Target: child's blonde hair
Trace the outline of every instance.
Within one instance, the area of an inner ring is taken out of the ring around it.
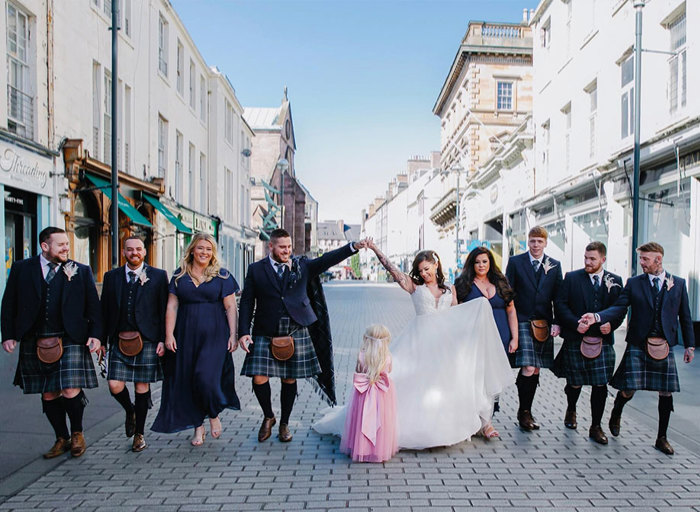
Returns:
[[[361,350],[364,354],[365,371],[371,383],[378,380],[388,361],[390,352],[388,346],[391,340],[391,334],[388,328],[383,325],[377,324],[368,326],[363,336],[363,342]]]

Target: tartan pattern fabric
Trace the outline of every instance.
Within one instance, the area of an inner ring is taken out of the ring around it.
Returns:
[[[307,328],[299,325],[288,317],[282,316],[278,324],[277,336],[293,336],[295,347],[293,356],[286,361],[278,361],[272,355],[270,349],[271,338],[263,336],[254,336],[251,352],[246,355],[241,371],[241,375],[252,377],[258,375],[262,376],[295,379],[312,377],[322,372],[316,355],[311,337]]]
[[[36,351],[36,339],[24,339],[20,344],[20,349],[18,367],[15,384],[20,386],[25,394],[31,394],[58,391],[69,388],[96,388],[98,384],[92,357],[87,346],[83,345],[69,344],[64,337],[63,344],[63,354],[60,360],[52,364],[46,364],[39,361]]]
[[[585,358],[580,351],[580,341],[565,340],[554,361],[552,371],[558,378],[566,378],[568,384],[572,386],[580,386],[584,385],[599,386],[608,384],[613,375],[615,364],[615,355],[614,346],[603,343],[601,354],[595,359]]]
[[[135,356],[130,357],[123,354],[118,347],[118,343],[112,343],[108,355],[108,368],[107,379],[114,380],[125,382],[136,382],[149,383],[163,380],[163,373],[160,359],[156,353],[157,344],[145,341],[142,351]]]
[[[643,390],[669,392],[680,392],[680,387],[673,349],[671,350],[667,358],[661,361],[655,360],[648,356],[643,348],[634,345],[628,344],[622,360],[611,381],[611,385],[615,388],[622,391],[633,390]]]
[[[518,322],[518,337],[519,345],[515,355],[515,359],[514,364],[511,359],[511,367],[518,368],[529,366],[540,368],[551,368],[553,365],[553,338],[550,336],[547,341],[543,342],[535,341],[532,336],[529,322]]]

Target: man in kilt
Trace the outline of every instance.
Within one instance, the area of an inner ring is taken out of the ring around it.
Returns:
[[[560,288],[555,305],[556,317],[561,326],[564,343],[554,362],[553,372],[559,377],[566,378],[567,383],[564,389],[568,404],[564,419],[565,428],[577,429],[576,407],[583,385],[592,386],[590,403],[592,420],[589,430],[589,437],[599,444],[607,444],[608,440],[601,427],[601,422],[607,397],[607,384],[612,377],[615,365],[614,332],[621,324],[622,316],[604,324],[588,325],[579,321],[582,315],[588,311],[598,312],[614,304],[622,290],[622,278],[603,269],[606,258],[606,247],[602,242],[594,241],[587,245],[584,256],[584,268],[567,273]]]
[[[19,359],[14,383],[22,388],[25,394],[41,394],[43,410],[56,435],[56,443],[43,457],[54,458],[70,450],[72,456],[80,457],[86,449],[82,423],[84,408],[87,402],[82,388],[94,388],[98,385],[91,353],[99,350],[102,328],[98,294],[90,267],[69,260],[69,241],[64,229],[49,226],[39,234],[41,253],[34,257],[18,261],[12,265],[2,301],[1,314],[3,348],[11,354],[19,342]],[[53,350],[48,352],[41,348],[42,363],[37,346],[38,340],[42,346],[53,345]],[[70,421],[70,435],[66,423],[66,414]],[[62,352],[56,347],[61,338]]]
[[[512,366],[520,369],[516,382],[519,398],[518,421],[521,428],[527,431],[536,430],[540,428],[532,416],[531,410],[539,381],[540,368],[551,368],[553,361],[553,337],[559,335],[560,327],[554,322],[553,305],[562,277],[561,264],[544,253],[548,240],[548,232],[543,227],[535,226],[528,233],[528,252],[509,258],[506,270],[506,276],[515,293],[514,301],[518,319],[519,343]],[[540,327],[534,332],[533,322]],[[535,334],[541,339],[536,341]]]
[[[111,394],[122,406],[126,412],[125,431],[127,437],[133,437],[132,451],[139,452],[146,448],[144,432],[147,413],[152,404],[149,383],[163,380],[163,374],[159,357],[164,354],[165,324],[165,314],[168,295],[168,280],[166,271],[145,264],[146,250],[143,242],[139,237],[131,236],[124,240],[122,253],[126,261],[125,265],[105,273],[101,301],[106,336],[105,343],[109,348],[107,377]],[[120,333],[139,332],[143,345],[141,351],[134,356],[126,346],[120,348]],[[135,399],[132,403],[126,382],[134,382]]]
[[[622,410],[637,390],[657,391],[659,395],[658,407],[659,421],[655,448],[670,456],[674,451],[667,439],[667,430],[673,406],[672,393],[680,391],[678,376],[673,349],[678,343],[679,325],[685,347],[684,362],[689,363],[694,359],[695,342],[688,295],[685,280],[663,270],[664,247],[655,242],[648,242],[637,249],[643,274],[630,278],[613,306],[597,313],[588,312],[580,319],[587,324],[611,322],[624,317],[629,307],[631,312],[626,335],[627,346],[624,356],[610,384],[618,390],[609,422],[610,431],[615,436],[619,435]],[[659,342],[669,350],[660,352],[657,347]]]
[[[247,354],[240,374],[253,378],[253,390],[264,414],[264,418],[258,434],[258,441],[262,442],[269,438],[276,420],[271,403],[270,377],[281,378],[281,414],[278,437],[283,442],[291,442],[292,436],[288,424],[297,392],[296,379],[311,377],[322,372],[308,329],[317,319],[307,291],[308,282],[332,266],[349,257],[359,249],[365,247],[365,242],[351,243],[315,259],[292,257],[292,241],[288,232],[282,229],[276,229],[271,234],[268,246],[270,255],[250,265],[245,279],[239,307],[239,343]],[[294,341],[294,354],[283,362],[274,358],[270,346],[272,337],[292,336]]]

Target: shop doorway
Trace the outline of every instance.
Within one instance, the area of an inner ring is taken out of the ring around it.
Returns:
[[[37,195],[9,187],[5,187],[4,207],[5,211],[5,254],[6,276],[9,276],[10,268],[14,262],[31,257],[37,253],[36,209]]]

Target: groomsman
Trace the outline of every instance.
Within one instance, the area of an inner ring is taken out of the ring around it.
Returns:
[[[679,383],[673,349],[678,343],[679,325],[685,347],[684,362],[690,363],[694,358],[695,342],[686,284],[684,280],[665,271],[663,267],[664,249],[659,243],[650,242],[638,247],[639,263],[644,273],[629,279],[615,304],[604,310],[596,313],[588,312],[580,319],[587,324],[604,323],[620,320],[625,316],[629,307],[631,312],[626,338],[627,346],[624,356],[611,382],[612,386],[618,390],[609,422],[610,431],[615,436],[619,435],[623,407],[633,396],[636,390],[658,391],[659,395],[658,407],[659,421],[655,447],[669,456],[675,452],[667,439],[667,430],[673,406],[672,393],[680,391]]]
[[[562,279],[561,263],[544,253],[548,240],[548,232],[543,227],[535,226],[528,233],[528,252],[510,258],[506,270],[506,276],[515,293],[515,307],[517,312],[519,329],[519,346],[516,352],[513,367],[521,369],[516,380],[519,398],[518,420],[521,428],[527,431],[536,430],[540,428],[532,416],[531,408],[539,381],[540,368],[550,368],[553,363],[553,337],[559,335],[560,327],[554,321],[553,304]]]
[[[26,394],[41,394],[43,410],[56,435],[56,443],[43,457],[54,458],[70,450],[72,456],[79,458],[86,450],[82,421],[86,398],[82,388],[94,388],[98,385],[91,353],[99,350],[102,328],[99,300],[91,268],[69,259],[69,241],[64,229],[49,226],[39,234],[41,253],[34,257],[18,261],[12,266],[2,301],[1,314],[3,349],[12,354],[19,342],[19,360],[14,384],[20,386]],[[70,436],[66,422],[66,413],[70,421]]]
[[[561,286],[555,304],[556,317],[561,326],[564,343],[555,361],[553,370],[556,376],[566,378],[567,383],[564,389],[568,403],[564,423],[567,428],[577,429],[576,407],[583,385],[592,386],[590,403],[592,419],[589,431],[589,437],[599,444],[607,444],[608,440],[601,427],[601,421],[604,411],[607,395],[607,384],[612,377],[615,365],[614,332],[621,324],[622,316],[604,324],[588,325],[579,321],[581,316],[588,311],[598,312],[614,304],[622,290],[622,278],[603,269],[606,258],[606,247],[602,242],[594,241],[585,248],[584,259],[584,268],[567,273]]]
[[[109,349],[107,378],[111,394],[122,406],[126,412],[125,431],[127,437],[133,437],[132,452],[142,452],[147,446],[144,437],[144,431],[147,413],[152,404],[149,383],[162,380],[163,375],[159,356],[164,355],[165,323],[165,314],[168,295],[168,284],[167,273],[163,270],[145,264],[146,251],[143,241],[138,237],[132,236],[124,240],[122,253],[127,264],[105,273],[101,299],[102,311],[105,324],[106,343]],[[120,348],[120,337],[124,338],[127,332],[126,338],[133,339],[136,332],[140,336],[142,348],[137,354],[126,345]],[[125,382],[134,382],[135,399],[133,405]]]

